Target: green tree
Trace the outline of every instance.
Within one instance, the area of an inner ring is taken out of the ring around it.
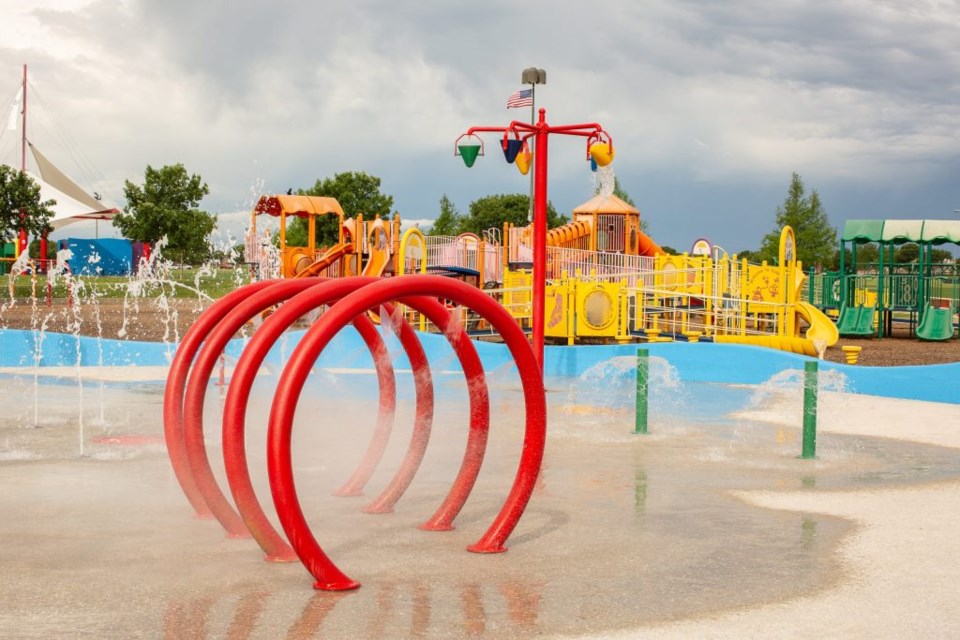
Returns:
[[[440,213],[430,228],[429,235],[442,236],[448,236],[457,235],[459,227],[462,221],[462,217],[454,205],[444,193],[440,201]]]
[[[490,228],[502,228],[504,222],[510,222],[518,226],[524,226],[528,225],[529,196],[525,194],[500,194],[477,199],[470,204],[468,215],[461,218],[461,223],[457,228],[457,233],[471,232],[479,234]],[[553,228],[569,222],[569,218],[558,214],[552,204],[547,202],[547,218],[548,228]]]
[[[930,260],[932,264],[941,263],[947,261],[952,262],[955,260],[953,254],[949,250],[941,249],[932,249],[930,256]]]
[[[114,223],[124,236],[132,240],[154,243],[166,237],[168,255],[176,255],[181,262],[196,264],[206,260],[210,254],[208,239],[215,226],[215,220],[212,215],[198,208],[200,202],[209,192],[209,187],[198,174],[189,175],[184,166],[180,163],[155,169],[151,165],[146,166],[144,182],[141,186],[125,180],[124,194],[127,202],[126,210],[115,216]]]
[[[311,188],[297,190],[298,195],[308,195],[330,197],[336,198],[347,217],[354,217],[361,213],[367,221],[379,214],[383,218],[388,218],[393,207],[394,200],[392,196],[381,193],[381,178],[362,172],[344,172],[336,174],[331,178],[318,179]],[[338,220],[333,216],[319,216],[316,222],[315,232],[317,246],[333,245],[339,238]],[[288,245],[306,246],[308,236],[306,220],[298,218],[288,225],[286,236]]]
[[[879,249],[877,244],[873,243],[856,244],[857,258],[857,268],[864,268],[868,265],[877,265],[879,260]],[[844,254],[844,260],[847,270],[853,263],[852,249],[846,248]],[[839,269],[839,251],[836,251],[830,265],[830,269]]]
[[[41,248],[41,241],[39,238],[31,241],[28,246],[28,251],[30,258],[35,259],[40,258]],[[52,241],[47,243],[47,252],[46,259],[55,259],[57,254],[57,243]]]
[[[787,196],[782,207],[777,208],[775,229],[764,237],[758,256],[762,260],[774,263],[778,257],[780,233],[783,227],[787,225],[792,226],[796,239],[798,260],[802,261],[805,267],[828,264],[836,251],[837,239],[836,229],[829,225],[828,219],[817,191],[813,190],[809,197],[806,197],[804,183],[799,175],[794,171]]]
[[[43,235],[52,231],[49,222],[54,213],[52,207],[56,204],[55,200],[41,201],[40,187],[30,176],[23,172],[15,170],[6,165],[0,165],[0,240],[7,242],[15,240],[21,227],[30,235]]]
[[[895,255],[895,262],[900,263],[909,263],[918,260],[919,256],[919,246],[915,243],[906,243],[897,248]]]

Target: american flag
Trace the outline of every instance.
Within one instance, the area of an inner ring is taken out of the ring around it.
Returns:
[[[507,108],[529,107],[533,106],[533,89],[523,89],[515,92],[508,97],[507,104]]]

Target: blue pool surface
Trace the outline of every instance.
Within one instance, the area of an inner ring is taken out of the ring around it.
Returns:
[[[59,366],[154,366],[170,364],[177,344],[129,341],[20,330],[0,329],[0,367]],[[670,342],[642,345],[650,357],[663,359],[674,369],[682,383],[761,384],[784,370],[802,370],[809,357],[758,347],[729,344]],[[891,367],[869,367],[820,362],[820,371],[835,371],[844,376],[847,392],[899,398],[960,404],[960,363],[938,365]],[[636,357],[638,345],[549,346],[545,348],[544,370],[548,388],[550,378],[577,378],[595,366],[610,360]],[[368,352],[358,334],[350,327],[336,336],[320,356],[318,367],[345,369],[370,369],[373,365]],[[432,366],[438,371],[458,369],[457,361],[445,337],[435,334],[419,334]],[[487,372],[509,371],[512,360],[508,349],[501,344],[477,342],[476,347]],[[303,332],[293,332],[272,351],[267,362],[278,366],[295,347]],[[388,343],[391,352],[397,352],[394,364],[399,370],[409,366],[399,347]],[[227,357],[236,357],[242,351],[243,341],[236,338],[227,348]]]

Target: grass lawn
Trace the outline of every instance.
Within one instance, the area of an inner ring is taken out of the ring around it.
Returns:
[[[141,278],[134,276],[77,276],[72,278],[74,295],[83,298],[99,298],[150,297],[162,294],[179,298],[193,298],[198,297],[216,299],[251,281],[247,269],[225,269],[210,267],[189,269],[171,269],[162,273],[159,277]],[[32,296],[47,298],[47,278],[44,274],[33,278],[28,275],[21,275],[13,280],[13,296],[19,299],[28,299]],[[50,294],[54,298],[68,298],[68,283],[64,276],[57,277]],[[11,283],[9,274],[3,277],[8,297]]]

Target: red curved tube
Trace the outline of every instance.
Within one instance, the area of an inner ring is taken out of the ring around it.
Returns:
[[[197,355],[190,373],[183,399],[183,436],[191,471],[198,490],[209,509],[231,538],[247,538],[250,534],[241,518],[229,503],[220,488],[210,466],[205,446],[203,428],[203,410],[205,397],[211,374],[227,344],[244,324],[261,312],[308,288],[319,285],[318,280],[284,280],[250,293],[240,301],[223,310],[218,323],[209,330]]]
[[[246,296],[276,283],[276,281],[261,281],[231,292],[215,302],[199,316],[184,336],[171,362],[164,394],[162,414],[167,451],[176,477],[185,495],[192,506],[197,517],[210,518],[212,514],[197,486],[190,465],[183,434],[183,394],[192,361],[204,338],[225,313]]]
[[[452,332],[453,319],[448,309],[436,299],[419,296],[400,300],[404,304],[414,307],[435,324],[449,341],[461,365],[467,384],[469,403],[469,432],[466,450],[459,472],[446,498],[436,512],[420,528],[425,530],[442,531],[453,529],[453,520],[462,508],[478,476],[485,452],[489,427],[489,398],[482,364],[472,342],[463,330]],[[411,449],[393,483],[364,511],[378,513],[390,510],[409,485],[425,453],[426,441],[421,450],[414,451],[415,444],[411,442]],[[410,458],[417,455],[416,462]]]
[[[371,353],[378,368],[384,363],[390,367],[390,380],[391,388],[380,387],[380,415],[389,410],[390,422],[383,427],[379,418],[367,450],[361,463],[350,477],[334,494],[340,496],[355,496],[360,495],[379,463],[386,449],[396,407],[396,383],[389,355],[379,334],[371,322],[359,322],[355,320],[354,325],[359,331],[363,326],[368,335],[361,331],[361,335],[370,347],[369,339],[375,339],[382,351],[375,354],[371,346]],[[426,356],[414,332],[404,319],[398,326],[398,338],[407,355],[416,379],[425,377],[428,385],[425,396],[417,386],[416,421],[414,431],[426,427],[428,435],[432,424],[433,408],[432,378]],[[386,313],[393,314],[393,306],[387,306]]]
[[[468,550],[486,553],[505,551],[504,543],[518,522],[533,491],[542,460],[545,441],[546,410],[542,375],[532,350],[523,333],[505,309],[480,291],[463,283],[436,276],[408,276],[403,278],[380,281],[358,290],[342,300],[309,329],[294,351],[281,376],[271,409],[268,436],[268,468],[271,490],[281,523],[296,552],[307,569],[316,579],[315,588],[327,590],[353,589],[360,585],[345,576],[326,555],[310,531],[299,504],[292,471],[291,448],[292,425],[297,403],[310,369],[324,347],[352,318],[363,311],[392,299],[421,295],[443,297],[472,309],[484,318],[501,334],[519,370],[527,410],[524,444],[516,477],[502,508],[484,535]]]
[[[244,438],[245,416],[250,391],[257,372],[269,350],[290,324],[314,308],[331,302],[376,279],[363,277],[356,277],[328,281],[322,291],[314,291],[317,295],[306,297],[302,294],[291,298],[264,322],[247,345],[234,370],[224,407],[223,424],[223,451],[228,483],[240,514],[252,534],[267,554],[267,560],[286,561],[296,558],[291,549],[272,527],[255,495],[247,466]],[[371,465],[374,469],[380,457],[371,458],[371,450],[377,457],[381,454],[388,432],[375,431],[374,439],[382,441],[382,445],[372,444],[360,466]],[[433,409],[432,386],[428,397],[417,396],[417,414],[425,419],[428,432]],[[369,329],[379,341],[379,336],[368,317],[361,315],[355,318],[355,325],[362,334]],[[416,377],[430,381],[430,374],[423,357],[423,368],[417,364],[417,355],[410,357]],[[390,385],[393,385],[391,366]]]

